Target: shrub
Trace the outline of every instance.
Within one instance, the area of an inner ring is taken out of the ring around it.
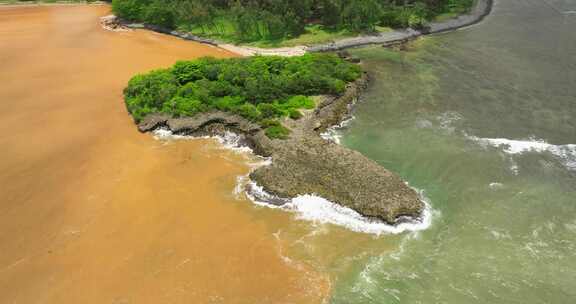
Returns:
[[[295,109],[291,109],[289,112],[289,117],[292,119],[297,120],[303,117],[303,115],[299,110]]]
[[[200,81],[187,83],[178,90],[178,96],[187,97],[192,97],[201,101],[205,103],[209,103],[211,96],[211,92],[209,87],[206,82],[207,81]]]
[[[373,31],[377,22],[378,22],[382,9],[379,3],[375,0],[350,0],[342,12],[342,18],[346,27],[354,31]]]
[[[219,110],[224,111],[230,111],[244,103],[244,101],[241,97],[233,96],[224,96],[226,97],[219,98],[214,101],[214,107]]]
[[[116,15],[124,19],[134,21],[140,21],[143,17],[143,6],[141,5],[141,1],[137,0],[112,0],[112,9]]]
[[[279,104],[262,103],[258,104],[257,108],[258,110],[261,114],[263,118],[272,118],[280,116],[282,116],[283,112],[278,105]]]
[[[297,108],[313,109],[315,106],[314,101],[308,97],[300,95],[296,95],[288,99],[287,104],[290,108],[299,109]]]
[[[176,96],[169,101],[165,103],[161,112],[173,114],[177,116],[183,117],[188,116],[192,116],[198,113],[208,110],[208,107],[198,100],[191,98]]]
[[[272,127],[275,126],[279,126],[280,124],[281,123],[277,120],[275,119],[271,119],[267,118],[269,119],[263,119],[260,121],[260,125],[264,128]]]
[[[308,54],[303,56],[290,58],[260,56],[248,58],[218,59],[206,58],[190,61],[179,61],[170,69],[156,70],[144,75],[137,75],[130,80],[127,87],[124,91],[127,108],[136,121],[140,121],[146,114],[162,112],[176,116],[190,116],[212,109],[233,112],[251,121],[261,124],[276,139],[287,135],[284,129],[275,119],[287,117],[298,119],[303,116],[298,109],[314,109],[315,102],[307,96],[325,94],[339,94],[344,90],[346,83],[361,76],[360,70],[357,66],[330,54]]]
[[[202,67],[199,61],[179,61],[172,67],[172,72],[180,84],[184,84],[198,80],[203,78],[203,73],[201,69]]]
[[[237,107],[235,107],[235,112],[245,118],[252,121],[257,121],[261,118],[261,114],[255,106],[251,104],[247,103],[241,105]]]
[[[227,82],[223,81],[212,81],[206,84],[211,96],[217,97],[221,97],[233,95],[237,95],[239,94],[239,90],[234,86]]]
[[[175,13],[173,9],[164,1],[156,0],[151,3],[143,9],[143,20],[147,23],[157,25],[171,29],[175,27]]]
[[[265,133],[269,138],[274,139],[285,139],[289,138],[290,130],[280,124],[266,128]]]
[[[381,19],[381,23],[389,25],[395,27],[411,27],[415,28],[419,27],[423,25],[427,22],[427,16],[428,12],[423,4],[419,3],[415,3],[417,4],[406,6],[392,6],[388,7],[382,15]]]
[[[154,111],[159,111],[165,101],[169,100],[176,94],[178,87],[176,80],[170,71],[171,70],[156,70],[144,75],[137,75],[129,81],[128,86],[125,90],[124,93],[127,98],[138,98],[132,100],[132,107],[129,107],[129,111],[136,106],[145,106]]]

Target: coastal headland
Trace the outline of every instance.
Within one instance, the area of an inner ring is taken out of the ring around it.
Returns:
[[[322,138],[321,134],[350,117],[351,108],[369,83],[369,75],[363,74],[360,78],[348,84],[342,94],[320,96],[314,110],[304,112],[303,117],[297,120],[284,119],[281,123],[289,130],[290,136],[284,139],[274,139],[267,136],[264,128],[238,115],[219,111],[210,111],[182,118],[164,114],[153,113],[145,116],[138,124],[139,131],[146,132],[165,127],[175,134],[198,136],[221,136],[230,131],[240,135],[245,143],[258,155],[272,158],[272,164],[255,169],[250,175],[251,180],[276,198],[268,203],[280,205],[299,195],[314,194],[356,211],[365,217],[392,224],[421,217],[425,206],[415,190],[409,187],[401,178],[359,153]],[[298,56],[310,52],[331,52],[371,44],[392,45],[405,42],[420,36],[454,30],[480,22],[491,10],[492,0],[478,0],[469,13],[443,22],[431,23],[421,30],[407,29],[374,35],[350,38],[322,45],[275,49],[263,49],[226,44],[177,31],[172,31],[153,25],[128,23],[114,16],[103,17],[102,23],[105,28],[112,30],[123,30],[131,28],[143,28],[179,37],[185,39],[217,46],[246,56],[257,55]],[[339,52],[340,57],[349,61],[357,61],[345,52]],[[247,191],[252,191],[248,185]]]
[[[316,107],[311,110],[302,110],[302,117],[296,120],[286,118],[281,121],[284,126],[289,129],[290,135],[284,139],[273,139],[266,135],[265,128],[241,116],[227,112],[213,111],[197,114],[191,117],[175,118],[165,114],[149,114],[138,125],[140,132],[150,132],[161,128],[168,129],[175,134],[195,136],[224,136],[226,132],[232,132],[241,136],[243,142],[258,155],[271,158],[271,164],[257,168],[250,175],[250,179],[274,197],[266,202],[277,205],[285,204],[298,195],[315,194],[338,204],[352,209],[369,218],[391,224],[395,224],[409,218],[413,220],[421,217],[424,206],[417,193],[398,176],[358,152],[351,150],[321,136],[328,129],[339,124],[350,117],[350,110],[369,84],[369,75],[363,72],[361,77],[347,85],[343,94],[316,96]],[[251,192],[251,186],[248,184],[246,191]],[[340,56],[348,56],[345,52]]]

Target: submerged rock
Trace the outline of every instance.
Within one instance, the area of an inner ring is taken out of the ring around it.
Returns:
[[[172,118],[156,114],[147,116],[138,126],[140,131],[145,132],[161,127],[168,127],[173,133],[198,136],[207,135],[222,135],[227,131],[232,131],[242,136],[244,143],[252,148],[256,154],[272,158],[272,164],[255,169],[250,175],[251,179],[264,188],[266,192],[277,196],[273,204],[282,204],[299,195],[316,194],[338,204],[352,209],[365,216],[392,224],[396,223],[403,217],[420,217],[425,206],[416,193],[399,177],[360,153],[339,145],[320,136],[322,132],[348,118],[351,106],[368,85],[369,77],[365,73],[362,78],[348,85],[345,93],[340,96],[323,96],[315,110],[306,111],[301,119],[297,120],[286,119],[283,123],[291,132],[289,138],[284,140],[268,138],[261,127],[235,114],[220,112],[209,112],[186,118]]]

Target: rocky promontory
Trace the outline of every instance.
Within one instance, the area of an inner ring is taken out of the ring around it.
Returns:
[[[362,91],[368,86],[369,78],[365,73],[361,78],[347,85],[345,93],[339,96],[322,96],[317,98],[317,105],[315,109],[305,111],[303,117],[297,120],[286,119],[282,122],[290,131],[289,139],[269,139],[261,127],[235,114],[216,111],[198,114],[192,117],[182,118],[173,118],[165,115],[151,114],[144,118],[138,125],[140,131],[146,132],[161,128],[167,128],[176,134],[197,136],[210,135],[222,135],[227,131],[231,131],[241,136],[245,144],[253,149],[255,154],[272,158],[271,165],[259,167],[250,174],[251,179],[277,198],[269,203],[281,204],[296,196],[306,194],[315,194],[343,206],[348,207],[367,217],[393,224],[406,217],[419,218],[425,206],[416,193],[401,178],[360,153],[339,145],[333,141],[321,138],[321,134],[331,127],[338,124],[349,116],[350,107],[359,97]]]

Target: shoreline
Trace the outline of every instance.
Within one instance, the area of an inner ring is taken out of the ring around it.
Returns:
[[[249,175],[250,181],[264,189],[273,199],[268,202],[273,205],[281,206],[291,202],[295,198],[306,195],[316,196],[343,207],[351,209],[370,221],[384,223],[396,226],[406,222],[408,218],[412,221],[422,221],[424,211],[426,207],[415,190],[409,187],[401,178],[360,153],[340,145],[333,141],[322,138],[322,133],[349,117],[352,106],[367,87],[369,82],[368,74],[364,74],[360,79],[349,84],[345,92],[338,96],[321,96],[321,101],[315,109],[306,111],[301,119],[294,121],[287,119],[282,123],[291,130],[290,138],[283,140],[269,139],[262,128],[234,114],[218,111],[208,112],[185,118],[174,118],[160,114],[149,114],[137,125],[140,132],[151,132],[161,129],[168,130],[172,134],[198,137],[209,136],[225,137],[227,132],[231,132],[239,136],[238,143],[251,149],[255,155],[272,159],[268,165],[255,168]],[[246,187],[245,191],[249,196],[253,189]]]
[[[395,225],[403,223],[409,218],[417,220],[422,218],[422,213],[425,207],[415,191],[406,185],[402,179],[370,159],[355,151],[351,150],[321,136],[325,131],[347,119],[353,104],[368,86],[369,77],[364,73],[362,78],[348,85],[345,92],[338,96],[323,96],[316,109],[308,112],[299,121],[285,121],[293,135],[288,140],[271,140],[264,133],[262,128],[249,122],[238,116],[223,112],[213,112],[200,114],[194,117],[173,119],[162,115],[149,115],[139,126],[140,131],[147,132],[166,127],[176,135],[202,136],[207,135],[220,135],[227,131],[232,131],[242,136],[246,144],[252,148],[255,154],[274,159],[270,165],[256,169],[250,175],[250,179],[276,197],[284,198],[283,202],[302,195],[316,195],[336,204],[353,210],[370,220]],[[342,51],[341,56],[348,60],[354,61]]]
[[[392,45],[401,44],[419,37],[429,35],[453,31],[473,25],[482,22],[492,11],[494,0],[477,0],[474,5],[467,14],[463,14],[451,19],[440,22],[432,22],[428,24],[427,29],[423,30],[417,30],[409,28],[403,29],[399,29],[388,32],[371,35],[364,35],[342,39],[329,43],[314,45],[310,46],[302,45],[292,47],[270,48],[263,48],[244,46],[201,37],[185,32],[163,28],[158,26],[140,23],[131,23],[120,20],[113,15],[103,17],[101,22],[106,30],[144,29],[173,36],[182,39],[212,45],[237,54],[243,56],[253,56],[257,55],[272,56],[301,56],[308,52],[330,52],[371,45],[381,45],[386,47]]]
[[[387,224],[395,227],[407,222],[415,223],[424,221],[427,206],[414,189],[410,187],[398,176],[359,153],[342,146],[322,135],[349,118],[353,105],[367,87],[369,80],[366,72],[362,78],[348,85],[345,93],[340,96],[322,96],[323,100],[312,113],[307,113],[297,122],[285,121],[292,134],[288,140],[270,140],[260,127],[230,113],[216,111],[185,118],[174,118],[164,115],[150,114],[137,127],[143,133],[167,128],[173,135],[203,136],[222,136],[229,132],[239,135],[241,144],[248,146],[256,155],[272,159],[270,164],[254,169],[249,175],[250,182],[244,189],[247,195],[258,198],[250,185],[258,185],[271,198],[270,205],[287,206],[300,196],[314,196],[356,212],[368,221]],[[299,56],[309,52],[338,52],[341,57],[354,61],[344,49],[374,44],[390,46],[407,42],[420,36],[451,31],[481,22],[491,11],[493,0],[478,0],[469,13],[443,22],[430,23],[425,32],[407,29],[384,33],[379,35],[348,38],[333,43],[311,47],[303,46],[287,48],[264,49],[227,44],[177,31],[171,31],[153,25],[125,23],[114,15],[101,17],[101,24],[106,30],[119,31],[134,29],[146,29],[184,39],[211,45],[245,56],[262,55]]]

